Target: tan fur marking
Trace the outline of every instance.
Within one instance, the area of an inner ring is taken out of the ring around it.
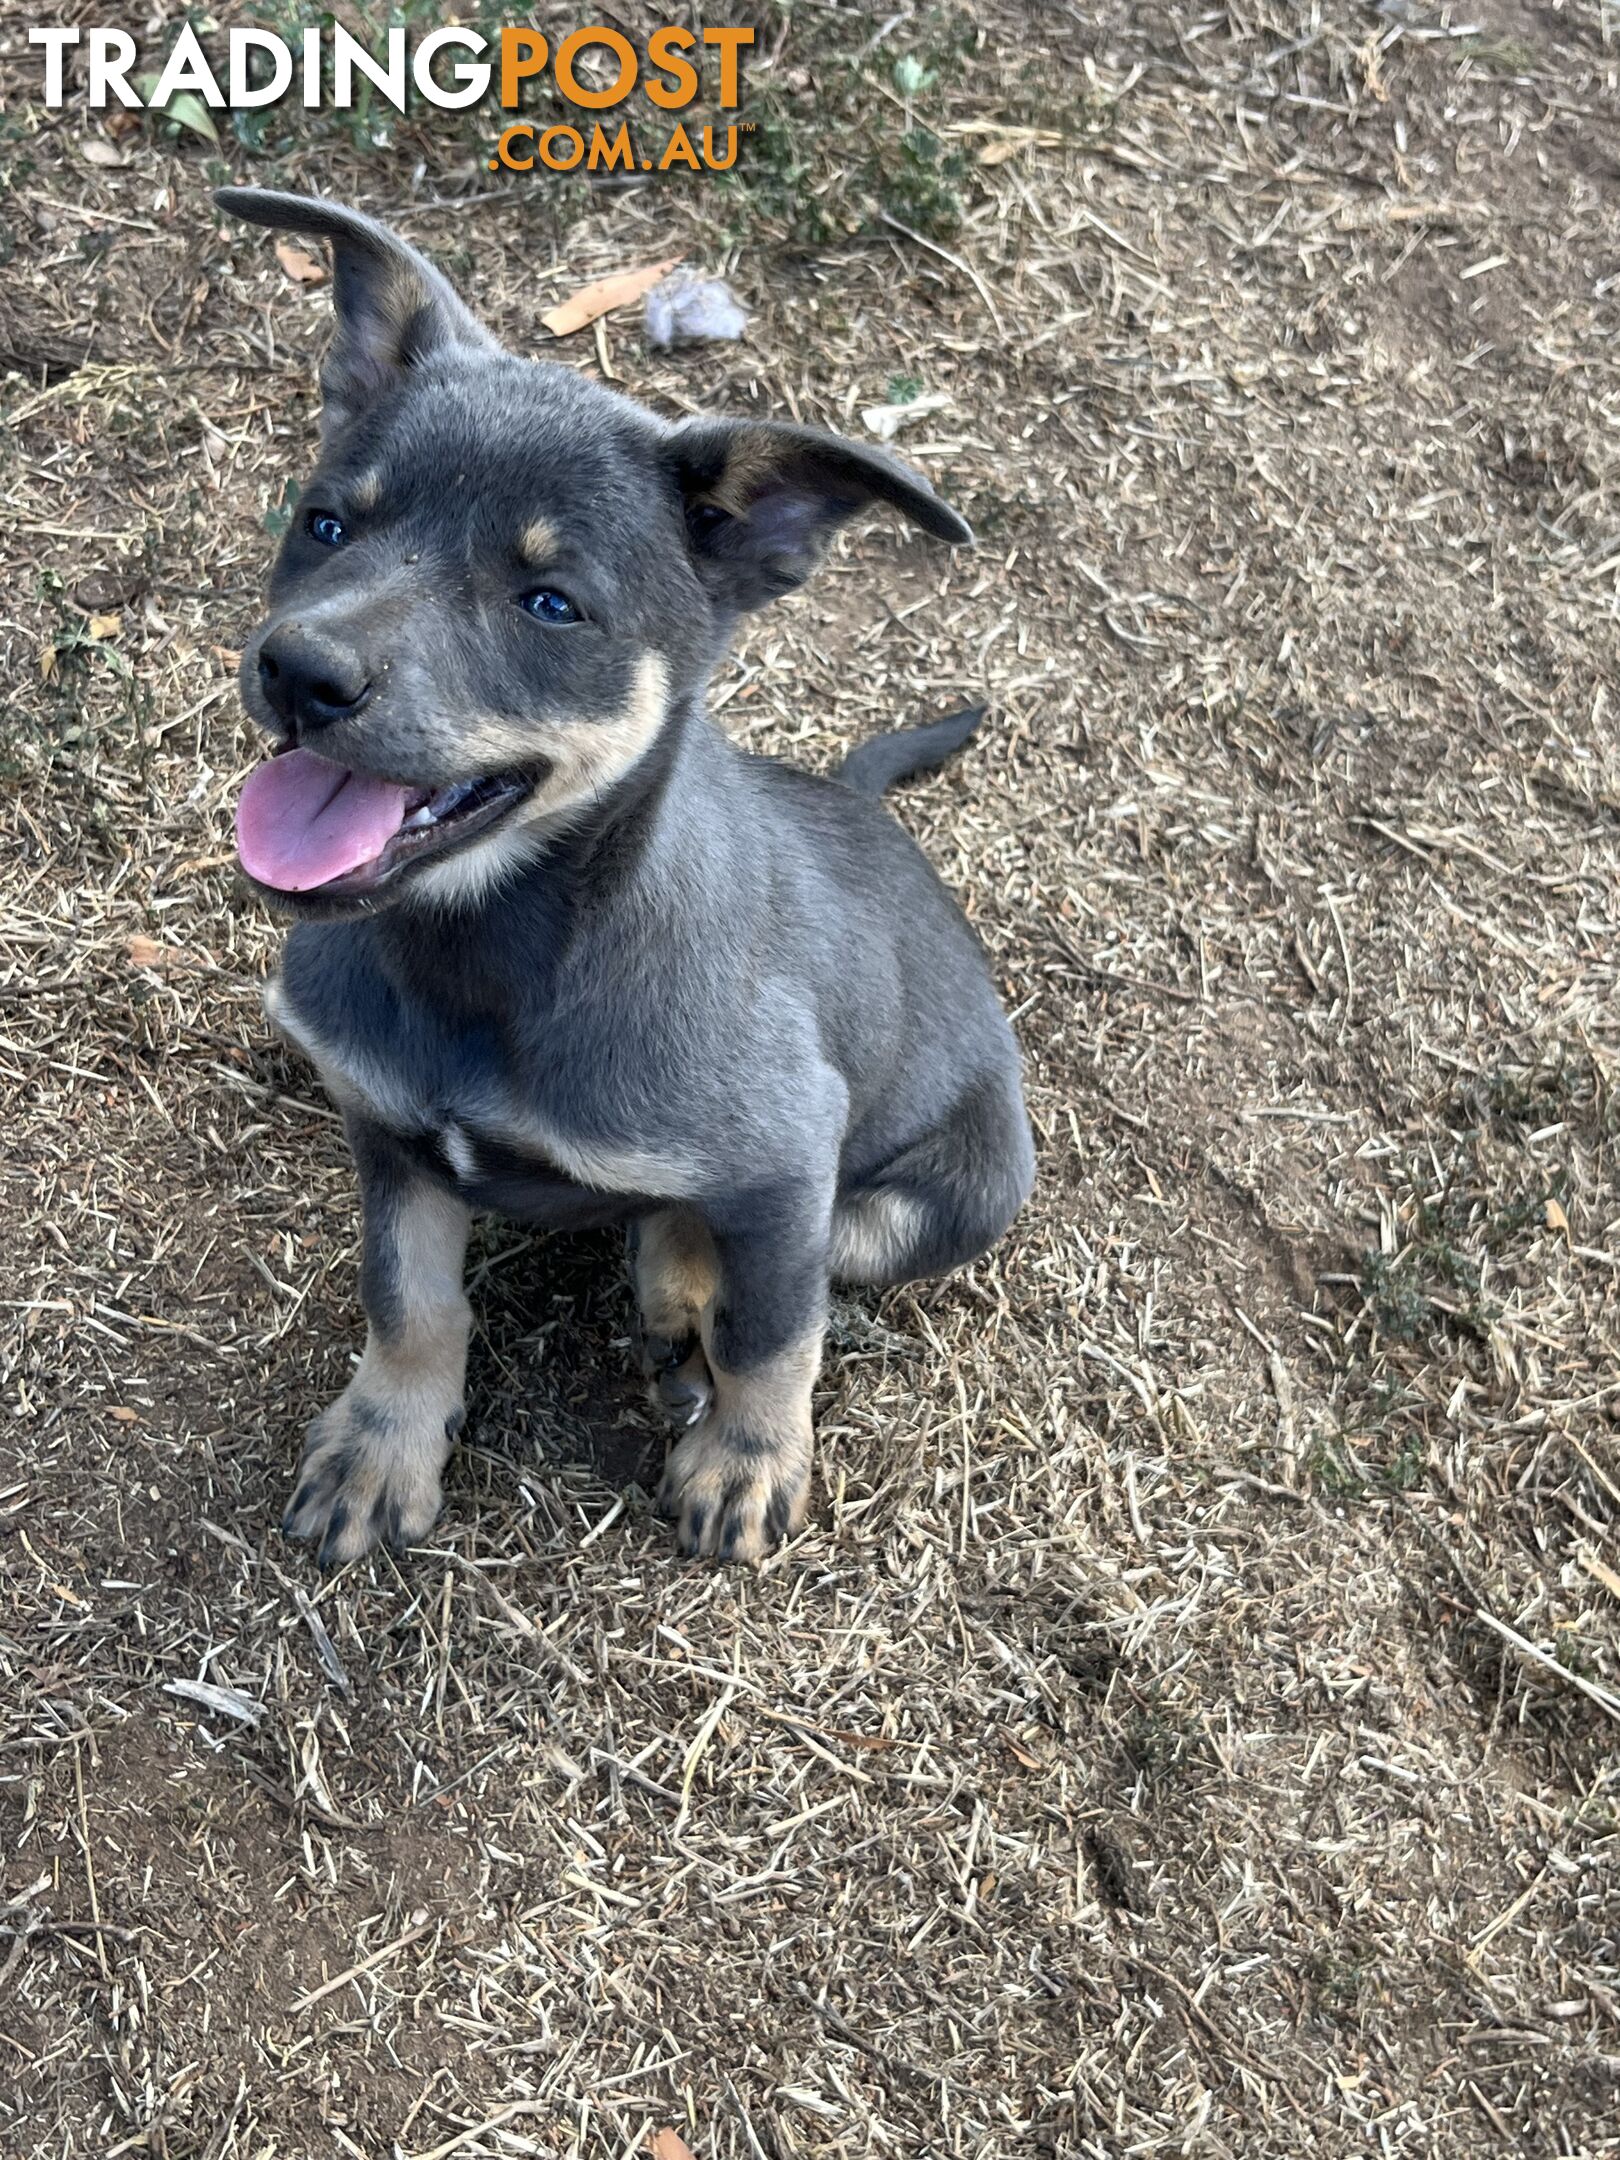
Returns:
[[[647,1331],[674,1339],[696,1330],[700,1317],[715,1295],[719,1269],[712,1239],[701,1219],[689,1210],[666,1209],[646,1217],[641,1224],[635,1267],[637,1298]]]
[[[557,551],[558,540],[555,528],[545,518],[535,518],[520,535],[517,542],[517,553],[521,562],[530,567],[539,567],[551,559]]]
[[[758,1563],[780,1536],[792,1537],[802,1524],[807,1505],[813,1449],[812,1391],[821,1358],[822,1334],[820,1328],[747,1373],[727,1373],[714,1363],[711,1307],[704,1313],[702,1331],[714,1392],[713,1407],[674,1450],[666,1466],[660,1504],[680,1520],[683,1550]]]
[[[544,757],[552,769],[527,803],[483,842],[464,848],[441,865],[426,866],[413,881],[415,891],[445,904],[464,904],[477,899],[532,857],[538,844],[628,773],[653,744],[667,716],[668,668],[660,653],[644,651],[637,666],[632,690],[619,714],[603,719],[581,719],[563,723],[520,725],[491,715],[457,735],[471,769],[520,768]]]
[[[381,473],[374,469],[363,473],[353,484],[348,492],[354,509],[363,512],[374,509],[381,497],[382,489]]]
[[[744,432],[736,438],[721,475],[702,499],[736,517],[746,517],[751,504],[768,485],[780,476],[783,462],[782,446],[763,433]]]
[[[497,769],[546,759],[553,769],[513,823],[531,823],[604,790],[624,775],[650,747],[666,716],[668,675],[662,655],[649,651],[642,654],[631,691],[620,713],[600,719],[582,718],[561,723],[515,723],[491,716],[460,734],[470,768]]]
[[[402,1376],[440,1373],[448,1361],[456,1363],[457,1399],[471,1311],[462,1286],[470,1216],[466,1205],[451,1193],[426,1182],[410,1188],[398,1203],[391,1226],[404,1324],[394,1341],[371,1340],[365,1354]]]
[[[801,1452],[808,1468],[812,1431],[811,1408],[813,1386],[821,1363],[823,1335],[819,1327],[800,1341],[745,1373],[728,1373],[715,1362],[711,1339],[712,1315],[705,1314],[704,1345],[714,1377],[719,1417],[746,1429],[773,1449],[791,1456]]]
[[[831,1229],[830,1271],[836,1280],[855,1283],[884,1284],[902,1276],[926,1223],[926,1210],[914,1196],[894,1190],[858,1192],[835,1209]]]

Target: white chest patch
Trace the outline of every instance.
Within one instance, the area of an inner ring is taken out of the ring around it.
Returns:
[[[478,1176],[478,1167],[473,1143],[466,1130],[454,1121],[447,1121],[439,1131],[439,1145],[459,1180],[469,1183]]]
[[[712,1176],[712,1169],[698,1158],[654,1147],[641,1147],[559,1130],[540,1114],[501,1098],[456,1106],[457,1116],[446,1116],[447,1103],[427,1101],[389,1061],[346,1047],[342,1056],[293,1010],[278,978],[265,985],[264,1006],[272,1025],[312,1061],[333,1100],[406,1137],[435,1135],[458,1180],[471,1183],[480,1176],[475,1149],[480,1138],[522,1154],[596,1191],[671,1200],[695,1198]]]

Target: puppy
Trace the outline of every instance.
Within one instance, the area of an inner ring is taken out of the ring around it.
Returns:
[[[362,1192],[365,1350],[350,1385],[310,1427],[284,1529],[317,1540],[323,1566],[424,1537],[441,1506],[441,1472],[461,1422],[469,1311],[461,1277],[473,1209],[558,1227],[627,1224],[647,1373],[684,1424],[660,1493],[684,1553],[756,1561],[803,1522],[829,1279],[887,1285],[965,1264],[1001,1234],[1029,1194],[1034,1168],[1017,1052],[974,934],[914,843],[873,799],[888,782],[948,756],[977,714],[869,741],[831,781],[738,751],[703,714],[704,689],[739,615],[801,584],[833,529],[871,504],[888,504],[938,540],[966,543],[970,530],[918,475],[886,455],[801,426],[709,419],[672,424],[565,367],[507,356],[428,262],[371,219],[323,201],[233,187],[216,198],[228,213],[332,243],[336,332],[324,366],[320,457],[271,576],[268,614],[242,656],[242,697],[273,746],[239,799],[239,858],[255,890],[296,921],[266,1007],[341,1105]]]

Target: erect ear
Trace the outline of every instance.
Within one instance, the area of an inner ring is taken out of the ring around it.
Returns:
[[[215,202],[226,212],[261,225],[329,240],[333,251],[336,330],[321,372],[323,437],[330,440],[384,394],[395,388],[413,363],[452,347],[482,353],[498,350],[495,340],[474,318],[439,271],[385,227],[361,213],[324,200],[257,188],[225,187],[216,191]]]
[[[971,528],[919,474],[887,454],[811,428],[785,424],[711,419],[684,422],[671,432],[672,455],[685,502],[690,545],[704,581],[723,604],[750,609],[799,586],[815,567],[831,534],[850,517],[873,503],[889,503],[931,536],[955,544],[972,542]]]

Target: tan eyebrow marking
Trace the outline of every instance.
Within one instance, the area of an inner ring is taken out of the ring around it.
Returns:
[[[520,535],[517,544],[518,556],[529,567],[540,566],[557,552],[558,540],[555,528],[542,517],[533,521]]]
[[[381,496],[382,484],[380,473],[373,469],[364,473],[353,483],[350,493],[353,506],[357,511],[369,511],[375,507]]]

